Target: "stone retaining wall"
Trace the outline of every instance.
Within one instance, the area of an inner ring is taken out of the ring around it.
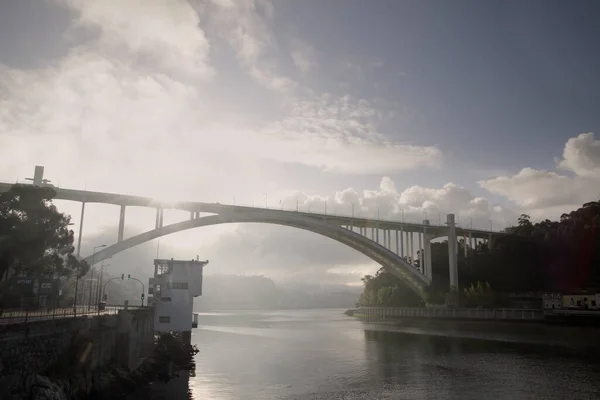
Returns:
[[[122,310],[116,315],[85,316],[74,318],[42,321],[4,326],[0,332],[0,398],[4,398],[2,391],[10,386],[25,384],[31,376],[70,375],[76,373],[92,375],[95,370],[108,365],[116,365],[131,370],[137,368],[151,350],[154,339],[153,310],[149,309]]]
[[[361,307],[354,312],[354,315],[370,319],[405,318],[455,319],[480,320],[532,321],[539,321],[544,320],[544,313],[542,310],[526,309],[488,309],[466,308],[404,308],[382,307]]]

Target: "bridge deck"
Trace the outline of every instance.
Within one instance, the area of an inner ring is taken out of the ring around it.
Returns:
[[[228,205],[217,203],[195,202],[190,201],[170,202],[161,202],[149,197],[60,188],[49,185],[57,192],[56,199],[79,202],[111,204],[115,205],[169,209],[225,215],[233,213],[241,213],[252,214],[267,212],[271,214],[280,214],[281,218],[290,214],[313,218],[339,225],[345,225],[360,228],[378,228],[384,230],[402,230],[406,232],[421,232],[425,231],[441,236],[445,236],[447,228],[445,225],[430,225],[392,220],[366,218],[353,216],[325,214],[242,206]],[[503,235],[507,233],[465,228],[457,225],[456,230],[457,236],[470,235],[475,238],[488,238],[490,234],[496,235]],[[8,191],[13,184],[0,181],[0,192]]]

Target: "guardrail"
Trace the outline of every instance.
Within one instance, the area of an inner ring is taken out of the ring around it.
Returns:
[[[97,307],[81,306],[64,308],[42,309],[20,309],[0,310],[0,325],[6,325],[58,319],[72,318],[84,316],[107,315],[117,314],[120,310],[146,308],[141,306],[110,305],[106,305],[103,310]]]

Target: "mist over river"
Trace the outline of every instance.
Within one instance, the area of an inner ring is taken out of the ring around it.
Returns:
[[[600,399],[600,359],[597,344],[600,339],[600,330],[594,329],[566,328],[534,324],[440,321],[418,321],[395,323],[368,323],[343,315],[341,310],[287,310],[283,311],[247,311],[200,314],[198,329],[193,329],[192,342],[198,346],[195,375],[189,378],[191,397],[197,399],[458,399]]]

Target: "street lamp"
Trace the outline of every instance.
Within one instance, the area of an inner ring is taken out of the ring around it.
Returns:
[[[111,265],[109,264],[104,265],[104,260],[101,265],[100,278],[99,285],[97,285],[97,293],[96,297],[97,299],[96,303],[98,303],[102,300],[101,296],[102,296],[101,290],[100,289],[103,284],[103,271],[104,267],[107,267]]]

